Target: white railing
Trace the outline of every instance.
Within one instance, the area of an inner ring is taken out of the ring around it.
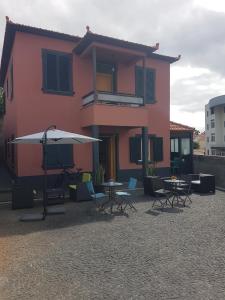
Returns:
[[[138,97],[134,95],[120,94],[115,94],[104,92],[97,92],[96,95],[96,102],[98,102],[108,104],[122,104],[134,106],[140,106],[144,104],[143,98],[142,97]],[[86,96],[84,96],[82,100],[82,104],[83,106],[91,103],[94,102],[94,91]]]

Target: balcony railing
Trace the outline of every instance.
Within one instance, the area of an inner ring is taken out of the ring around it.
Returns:
[[[116,105],[120,105],[139,106],[143,106],[144,102],[142,97],[138,97],[134,95],[128,94],[117,93],[103,92],[98,92],[100,91],[96,92],[96,95],[92,92],[86,95],[82,98],[82,105],[84,106],[94,102],[107,104]]]

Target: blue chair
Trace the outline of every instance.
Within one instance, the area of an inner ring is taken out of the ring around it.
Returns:
[[[136,190],[137,183],[137,179],[132,177],[129,179],[128,186],[128,190],[129,192],[122,191],[118,191],[114,194],[116,194],[116,196],[120,197],[122,201],[120,203],[118,200],[118,206],[119,208],[120,206],[121,210],[125,210],[128,205],[131,209],[132,209],[136,211],[138,210],[134,207],[135,200],[132,197],[132,193],[129,193],[135,190]],[[124,208],[122,208],[123,203],[124,204],[125,204]]]
[[[108,196],[104,193],[95,193],[93,183],[92,181],[88,181],[86,182],[85,183],[87,188],[90,195],[93,200],[95,200],[96,207],[102,209],[104,209],[104,206],[105,202],[100,201]]]

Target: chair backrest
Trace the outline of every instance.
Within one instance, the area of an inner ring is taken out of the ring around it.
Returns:
[[[136,188],[137,183],[137,179],[132,177],[129,179],[128,188],[128,189],[133,190]]]
[[[158,177],[157,177],[153,179],[152,180],[152,184],[153,192],[154,192],[160,189],[164,189],[164,183],[162,179]]]
[[[90,194],[95,194],[93,183],[92,181],[89,181],[85,182],[85,183]]]
[[[91,174],[89,173],[83,173],[82,176],[82,182],[87,182],[91,181]]]

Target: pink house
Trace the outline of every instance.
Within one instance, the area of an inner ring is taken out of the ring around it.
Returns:
[[[157,161],[158,174],[168,174],[170,167],[170,127],[169,123],[170,101],[170,64],[177,61],[180,57],[171,57],[156,53],[160,45],[148,46],[92,33],[87,26],[87,33],[82,37],[75,36],[13,23],[7,18],[1,63],[0,78],[0,86],[4,87],[5,99],[5,110],[3,131],[5,142],[5,158],[8,166],[15,175],[22,180],[29,179],[36,180],[43,175],[42,164],[42,151],[41,146],[33,145],[20,145],[16,146],[6,143],[15,137],[42,131],[54,124],[60,129],[100,138],[103,142],[74,146],[49,146],[48,166],[50,175],[58,173],[60,168],[77,166],[85,171],[96,172],[100,164],[104,166],[106,173],[106,178],[116,178],[120,180],[125,180],[130,176],[139,177],[145,173],[149,160]]]

